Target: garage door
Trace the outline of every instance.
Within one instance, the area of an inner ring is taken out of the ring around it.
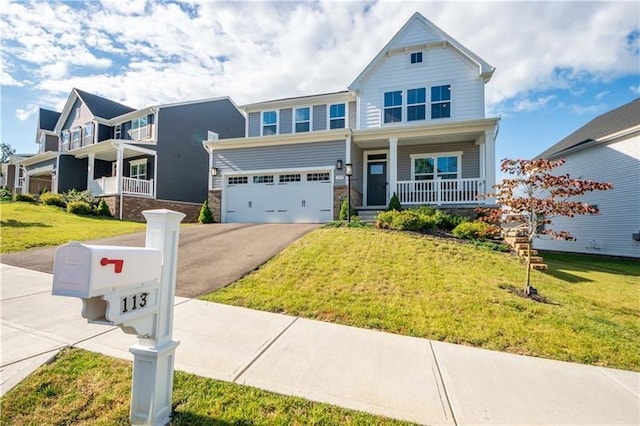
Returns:
[[[319,171],[290,171],[274,173],[261,173],[237,175],[225,175],[224,179],[225,183],[223,208],[225,214],[223,220],[227,222],[258,223],[316,223],[327,222],[333,220],[332,209],[333,187],[331,170],[321,170]]]

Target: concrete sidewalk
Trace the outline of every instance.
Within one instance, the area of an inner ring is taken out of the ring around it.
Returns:
[[[176,351],[176,368],[194,374],[233,382],[423,424],[640,424],[640,374],[631,372],[508,354],[332,324],[182,298],[176,298],[174,336],[181,342]],[[1,390],[3,394],[64,347],[71,345],[125,359],[133,359],[127,349],[136,339],[115,328],[87,324],[80,316],[81,302],[77,299],[51,296],[51,275],[0,264],[2,277],[1,306],[2,335]]]

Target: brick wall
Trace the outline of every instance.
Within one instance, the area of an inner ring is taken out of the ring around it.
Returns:
[[[338,220],[342,203],[345,198],[347,198],[347,193],[348,191],[347,186],[338,186],[334,188],[333,213],[334,220]],[[351,191],[351,203],[352,207],[358,206],[362,206],[362,195],[357,189],[352,186]]]
[[[209,190],[208,195],[209,207],[213,214],[214,220],[217,224],[221,222],[221,204],[222,190],[218,189],[219,190]]]
[[[140,197],[125,195],[123,198],[124,211],[123,209],[123,219],[132,221],[145,222],[142,212],[146,210],[159,209],[166,209],[180,212],[186,215],[182,223],[194,223],[198,221],[201,205],[196,203],[181,202],[164,200],[160,200],[144,197]],[[120,196],[108,196],[103,197],[114,217],[119,217],[119,210]]]

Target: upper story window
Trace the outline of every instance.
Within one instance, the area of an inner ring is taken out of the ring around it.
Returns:
[[[398,91],[384,92],[384,123],[393,123],[402,121],[402,90]]]
[[[423,61],[423,53],[421,52],[414,52],[410,54],[410,62],[411,64],[415,64],[422,63]]]
[[[81,110],[81,109],[79,106],[75,108],[75,118],[76,120],[80,118]]]
[[[446,118],[451,117],[451,85],[443,85],[441,86],[437,86],[431,87],[431,119]]]
[[[295,133],[306,132],[310,131],[310,107],[304,107],[302,108],[295,108]]]
[[[93,123],[86,123],[84,127],[84,138],[87,138],[92,136],[93,134]]]
[[[334,104],[330,105],[329,112],[329,129],[334,129],[345,128],[346,123],[345,120],[346,114],[345,116],[346,111],[345,104],[341,103],[342,104]]]
[[[262,114],[262,132],[263,136],[272,135],[277,134],[277,111],[264,111]]]
[[[123,125],[119,124],[115,126],[114,133],[114,139],[120,139],[122,134],[122,126]]]
[[[418,154],[411,154],[412,166],[412,175],[414,180],[432,180],[436,178],[443,179],[458,179],[461,175],[460,165],[462,152],[454,152],[452,153]]]
[[[62,135],[62,142],[61,151],[68,151],[69,149],[69,142],[70,136],[69,132],[63,132]]]
[[[148,116],[145,116],[133,119],[131,123],[131,138],[134,140],[139,140],[143,139],[148,138],[149,134],[148,129]]]
[[[130,162],[130,178],[137,179],[147,179],[147,159],[141,159],[139,160],[134,160]]]
[[[78,129],[74,129],[71,133],[71,149],[79,148],[80,146],[80,128],[76,128]]]
[[[426,88],[407,89],[407,121],[411,121],[422,120],[426,119]]]

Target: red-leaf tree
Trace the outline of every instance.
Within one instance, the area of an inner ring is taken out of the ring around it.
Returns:
[[[543,159],[530,160],[516,159],[518,160],[504,159],[501,163],[501,171],[514,177],[503,179],[501,183],[493,187],[494,192],[486,195],[486,198],[494,198],[500,209],[479,209],[486,214],[485,220],[496,223],[519,222],[518,232],[527,238],[529,244],[525,290],[527,296],[533,292],[530,283],[531,259],[531,247],[533,238],[539,234],[549,235],[557,239],[576,240],[568,231],[550,229],[554,217],[563,216],[572,217],[576,215],[599,214],[597,207],[581,202],[578,197],[590,191],[613,189],[612,184],[571,178],[568,174],[552,174],[553,169],[565,163],[564,159],[552,161]]]

